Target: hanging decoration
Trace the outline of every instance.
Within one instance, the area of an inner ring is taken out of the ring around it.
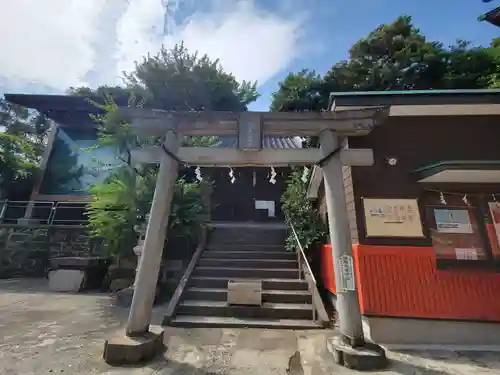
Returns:
[[[492,201],[497,202],[496,196],[500,194],[500,193],[471,193],[467,192],[449,191],[444,191],[433,189],[426,188],[425,191],[432,192],[439,194],[440,200],[441,202],[446,201],[444,197],[445,195],[448,196],[462,197],[462,201],[466,201],[469,202],[469,197],[477,197],[481,199],[487,199]]]
[[[203,178],[201,174],[201,170],[199,166],[197,166],[195,170],[195,177],[199,182],[203,181]]]
[[[309,168],[305,167],[304,166],[303,174],[301,180],[305,183],[309,182],[308,181],[309,173]]]
[[[462,197],[462,201],[466,204],[469,205],[468,199],[467,198],[467,194],[464,194],[463,199]]]
[[[448,204],[447,203],[445,199],[444,195],[441,191],[440,193],[440,203],[444,205]]]
[[[274,167],[271,166],[270,178],[269,181],[271,184],[275,184],[277,182],[275,178],[277,174],[274,168]]]
[[[233,185],[236,180],[234,172],[232,168],[230,166],[229,170],[230,169],[229,173],[230,181]]]

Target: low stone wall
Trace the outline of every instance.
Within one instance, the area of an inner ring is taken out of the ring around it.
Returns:
[[[17,226],[15,227],[0,227],[0,278],[25,277],[44,277],[49,266],[49,259],[56,257],[82,257],[92,255],[99,255],[99,251],[100,247],[89,236],[86,228],[82,227],[69,227],[65,226],[39,227]]]

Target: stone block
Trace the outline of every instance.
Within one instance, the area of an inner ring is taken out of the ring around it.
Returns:
[[[81,290],[84,283],[85,275],[85,271],[77,270],[57,269],[49,272],[49,290],[57,292],[78,292]]]
[[[122,279],[116,279],[112,280],[109,287],[109,291],[114,293],[126,288],[130,287],[134,282],[134,279],[126,278]]]
[[[243,281],[229,280],[228,283],[227,302],[231,305],[254,305],[261,306],[262,302],[262,284],[261,280],[253,280]]]
[[[148,361],[153,359],[165,350],[164,341],[164,331],[159,327],[151,326],[149,332],[139,336],[130,337],[125,335],[123,331],[110,340],[106,340],[104,347],[103,358],[105,362],[111,365],[130,365]]]

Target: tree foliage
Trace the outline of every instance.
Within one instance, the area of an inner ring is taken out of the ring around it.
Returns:
[[[131,148],[160,144],[163,140],[157,137],[149,137],[133,132],[131,126],[118,116],[117,111],[119,105],[170,110],[200,110],[239,111],[246,110],[248,104],[257,98],[256,84],[244,82],[240,84],[229,74],[223,71],[217,61],[212,61],[206,56],[200,57],[187,51],[182,44],[170,50],[163,49],[155,56],[145,58],[137,64],[135,70],[125,75],[123,87],[101,87],[96,90],[85,88],[74,88],[70,89],[71,94],[101,99],[93,103],[105,113],[93,116],[98,126],[100,144],[114,147],[122,157],[123,165],[104,182],[92,188],[93,201],[88,208],[88,215],[93,235],[104,239],[104,243],[110,254],[129,254],[136,242],[132,239],[137,235],[137,224],[141,225],[150,209],[158,169],[157,165],[144,165],[132,170],[130,156]],[[211,182],[196,183],[190,179],[190,168],[182,168],[175,184],[168,229],[170,234],[185,236],[195,236],[200,225],[200,220],[205,208],[202,203],[201,193]],[[183,145],[196,146],[213,146],[218,142],[216,137],[191,137],[183,139]]]
[[[286,188],[281,198],[282,208],[287,218],[293,226],[302,247],[306,250],[310,249],[312,245],[323,240],[326,233],[325,227],[319,216],[318,212],[314,208],[310,200],[305,199],[307,192],[308,182],[303,180],[303,171],[300,169],[296,169],[290,174]],[[288,250],[293,251],[296,249],[297,245],[294,233],[289,233],[286,242],[286,246]]]
[[[499,64],[498,41],[493,41],[490,47],[475,46],[466,41],[460,40],[448,47],[437,41],[429,41],[413,24],[410,16],[400,16],[393,23],[381,25],[353,45],[349,52],[349,59],[335,63],[324,76],[307,70],[289,74],[279,85],[278,91],[273,94],[271,110],[288,111],[316,111],[326,109],[328,104],[328,97],[331,92],[356,91],[447,89],[475,89],[493,87],[498,84]]]

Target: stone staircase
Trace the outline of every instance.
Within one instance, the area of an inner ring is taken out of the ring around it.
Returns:
[[[295,254],[286,250],[284,246],[286,232],[283,224],[253,224],[249,223],[233,224],[213,224],[208,237],[207,245],[190,278],[170,325],[186,327],[202,326],[207,327],[249,327],[302,329],[321,328],[321,325],[313,321],[312,298],[306,281],[299,277],[298,263]],[[263,306],[227,305],[227,290],[228,280],[237,280],[262,279]]]

